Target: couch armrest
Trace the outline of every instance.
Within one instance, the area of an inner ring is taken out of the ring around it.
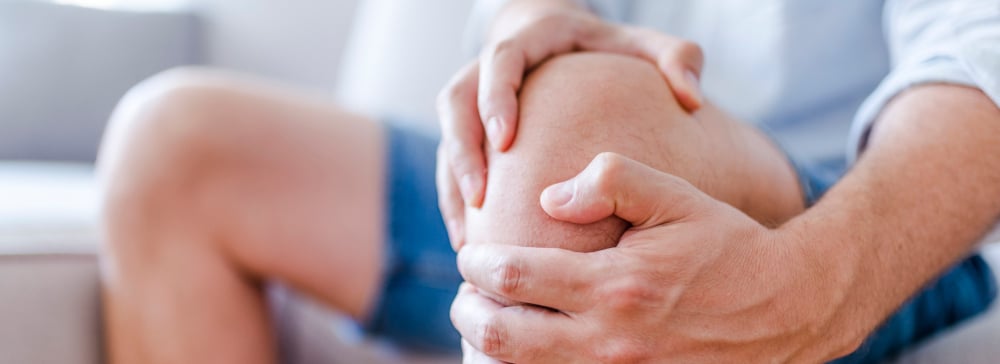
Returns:
[[[49,253],[0,253],[0,323],[0,363],[62,364],[67,363],[96,364],[102,363],[99,289],[97,264],[95,255],[82,253],[59,253],[57,247]],[[46,250],[39,246],[39,251]]]
[[[73,363],[94,364],[102,362],[98,267],[96,255],[97,237],[97,210],[96,187],[91,166],[79,164],[6,162],[0,161],[0,272],[0,363],[29,363],[52,364]]]

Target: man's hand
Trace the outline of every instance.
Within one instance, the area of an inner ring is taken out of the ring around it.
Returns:
[[[857,343],[826,342],[827,319],[833,314],[824,307],[836,307],[844,298],[834,282],[824,281],[799,241],[781,236],[777,230],[767,229],[741,212],[706,195],[683,180],[613,153],[600,154],[580,175],[545,189],[540,200],[545,211],[555,219],[584,224],[615,215],[634,225],[623,236],[618,247],[592,253],[578,253],[557,249],[485,244],[465,246],[459,253],[459,268],[466,280],[452,307],[452,320],[465,339],[466,362],[560,362],[629,363],[667,360],[686,363],[819,361],[848,353]],[[504,307],[479,292],[530,304]]]
[[[691,112],[698,109],[702,103],[698,83],[703,60],[700,48],[693,43],[650,30],[607,23],[581,8],[568,4],[557,6],[561,2],[524,1],[511,3],[495,21],[493,39],[485,46],[479,59],[457,73],[438,96],[438,111],[441,118],[442,138],[438,153],[437,185],[439,192],[439,203],[453,245],[457,250],[464,242],[464,209],[466,205],[476,207],[480,206],[485,193],[486,165],[483,148],[487,140],[497,151],[505,151],[512,143],[517,129],[518,115],[517,95],[526,72],[552,56],[577,51],[597,51],[624,54],[643,58],[656,65],[663,74],[680,104]]]

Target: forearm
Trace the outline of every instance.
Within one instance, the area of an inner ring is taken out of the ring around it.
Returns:
[[[870,137],[867,149],[854,168],[815,206],[778,230],[796,237],[814,269],[816,283],[831,289],[829,295],[816,295],[814,287],[803,287],[811,292],[802,295],[811,305],[830,308],[822,314],[828,325],[819,329],[845,336],[830,339],[834,344],[855,345],[922,286],[972,250],[977,241],[1000,215],[1000,124],[1000,111],[981,91],[957,86],[931,85],[918,87],[901,95],[884,110]],[[819,306],[822,301],[833,303]]]

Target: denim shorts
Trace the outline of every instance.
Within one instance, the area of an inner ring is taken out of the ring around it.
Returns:
[[[435,185],[436,139],[391,124],[386,126],[387,142],[387,188],[386,265],[385,277],[378,302],[365,327],[369,333],[386,338],[403,347],[428,352],[460,352],[460,337],[451,324],[449,316],[450,305],[462,279],[457,270],[455,258],[438,208]],[[981,257],[974,255],[957,264],[906,303],[877,330],[872,334],[858,351],[834,363],[877,363],[894,356],[912,345],[985,310],[996,296],[997,288],[991,270]],[[843,161],[807,165],[795,163],[808,204],[815,203],[843,172]]]

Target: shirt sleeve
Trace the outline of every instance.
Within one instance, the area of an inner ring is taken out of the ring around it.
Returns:
[[[848,156],[852,163],[865,148],[871,126],[887,103],[898,94],[912,86],[929,83],[949,83],[979,88],[990,97],[993,102],[1000,105],[1000,2],[993,0],[887,0],[884,9],[884,32],[889,48],[892,67],[890,72],[877,88],[860,107],[854,119],[848,143]]]

